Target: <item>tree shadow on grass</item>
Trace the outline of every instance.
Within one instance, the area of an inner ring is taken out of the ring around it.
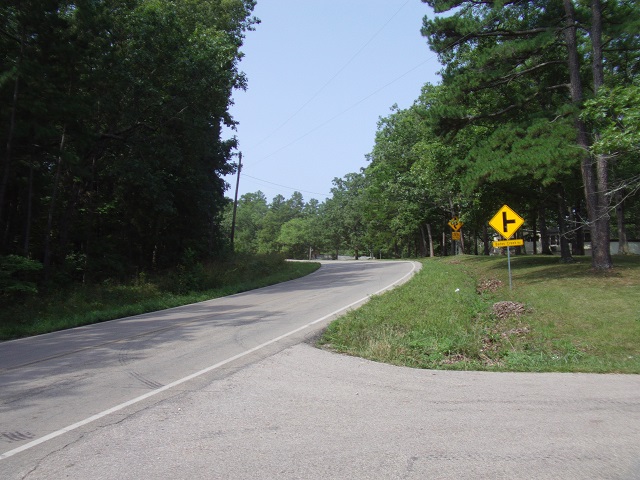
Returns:
[[[640,257],[626,256],[614,256],[614,268],[608,271],[599,271],[592,269],[590,256],[574,256],[573,263],[562,263],[558,256],[536,255],[519,255],[511,257],[511,266],[512,274],[521,280],[533,283],[555,280],[575,280],[623,278],[630,270],[633,276],[640,277]],[[488,272],[501,272],[506,274],[508,267],[506,256],[497,261],[495,257],[490,258],[472,258],[467,261],[476,264],[481,262],[490,263],[482,268]]]

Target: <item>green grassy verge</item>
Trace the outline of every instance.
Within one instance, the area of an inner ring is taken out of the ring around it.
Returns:
[[[318,342],[322,348],[392,364],[423,368],[470,370],[640,373],[640,256],[614,256],[615,270],[605,274],[592,272],[588,257],[578,257],[576,264],[560,264],[557,257],[537,256],[512,257],[513,290],[509,290],[507,260],[503,257],[458,256],[424,261],[422,270],[408,283],[390,292],[374,298],[367,304],[332,323]]]
[[[286,262],[280,258],[257,257],[207,266],[195,265],[187,269],[181,268],[174,272],[153,278],[142,276],[130,284],[115,284],[107,281],[99,285],[77,286],[43,295],[24,297],[18,302],[7,303],[0,308],[0,341],[55,331],[198,302],[254,289],[290,280],[309,274],[318,269],[319,263]]]

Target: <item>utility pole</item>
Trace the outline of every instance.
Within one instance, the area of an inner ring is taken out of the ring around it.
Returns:
[[[242,166],[242,154],[243,153],[239,152],[239,161],[238,166],[237,179],[235,193],[233,211],[231,232],[230,239],[232,251],[234,250],[234,237],[235,233],[236,213],[237,209],[238,193],[240,177]]]

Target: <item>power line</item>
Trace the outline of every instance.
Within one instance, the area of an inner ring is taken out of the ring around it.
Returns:
[[[255,144],[250,147],[252,149],[263,143],[270,138],[289,122],[320,94],[329,84],[343,72],[364,49],[371,43],[404,8],[411,0],[407,0],[363,45],[350,57],[344,65],[301,106],[290,116],[276,128]]]
[[[405,72],[391,81],[362,98],[344,110],[320,124],[288,143],[278,149],[263,157],[254,163],[254,165],[264,161],[301,140],[350,111],[365,101],[377,94],[383,90],[406,76],[424,65],[435,58],[435,54],[414,67]]]
[[[288,189],[299,192],[323,196],[328,198],[332,195],[316,192],[308,191],[297,188],[287,186],[265,180],[243,173],[244,176],[261,182]]]
[[[330,123],[346,113],[352,110],[367,100],[403,78],[429,62],[437,58],[437,54],[433,53],[419,64],[411,68],[352,104],[348,107],[325,121],[315,126],[305,133],[255,162],[254,165],[266,160]],[[398,14],[411,0],[407,0],[389,19],[329,80],[306,102],[292,115],[288,118],[278,127],[257,144],[258,145],[262,143],[280,129],[293,118],[307,105],[321,93],[364,49]],[[254,177],[245,173],[245,176],[264,183],[295,191],[331,198],[331,195],[303,190]],[[456,44],[453,42],[446,48],[451,48]],[[463,39],[469,36],[471,34],[466,34]],[[491,19],[497,17],[496,13]]]
[[[437,58],[437,53],[432,53],[426,60],[406,71],[402,74],[359,100],[344,110],[318,125],[297,138],[258,160],[254,164],[260,163],[303,139],[356,107],[362,103],[398,81],[427,63]],[[396,16],[408,2],[397,11],[385,25],[385,26],[390,22],[392,18]],[[465,34],[458,42],[463,40],[472,34]],[[445,48],[452,48],[457,42],[453,42]],[[488,19],[491,21],[499,15],[497,13]],[[373,36],[375,37],[382,29],[381,29]],[[358,53],[362,50],[361,48]]]

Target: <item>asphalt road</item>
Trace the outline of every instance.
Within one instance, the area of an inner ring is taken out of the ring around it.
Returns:
[[[344,479],[640,479],[640,376],[622,375],[493,373],[417,370],[376,363],[318,350],[305,342],[327,319],[271,343],[260,337],[250,341],[247,331],[257,328],[255,324],[287,315],[282,312],[301,307],[292,299],[273,313],[242,322],[237,314],[234,340],[242,350],[263,346],[213,368],[183,382],[159,386],[162,369],[172,370],[170,359],[161,362],[162,368],[151,376],[143,371],[145,355],[152,355],[152,348],[127,349],[132,362],[121,364],[113,343],[78,351],[76,355],[114,348],[113,357],[101,356],[124,376],[130,372],[131,394],[161,392],[79,425],[74,429],[0,460],[0,478],[9,479]],[[372,291],[384,286],[382,267],[362,263],[356,267],[326,266],[295,289],[311,303],[317,294],[332,306],[314,317],[319,320],[337,310],[336,296],[343,288],[339,280],[353,268],[362,269],[350,285],[373,282]],[[28,417],[32,405],[43,401],[36,395],[6,404],[6,380],[0,386],[2,433],[5,438],[5,418]],[[187,358],[187,351],[172,346],[171,340],[158,333],[165,341],[155,340],[154,350],[167,344],[176,364]],[[49,408],[60,407],[85,393],[58,392]],[[6,370],[1,376],[61,360],[65,355],[50,360]],[[14,441],[5,442],[4,447],[28,446],[34,440],[21,439],[16,426]],[[189,330],[178,336],[199,349],[198,334]],[[208,322],[219,322],[235,309],[226,305]],[[332,293],[328,298],[311,286],[320,280]],[[412,267],[409,263],[393,275],[400,278]],[[88,372],[98,377],[107,373],[96,366]],[[263,307],[270,303],[271,294],[262,292]],[[224,329],[210,331],[208,344]],[[15,408],[19,413],[14,417],[5,416]],[[123,343],[143,341],[132,336]],[[246,311],[265,311],[254,306]]]
[[[45,458],[54,457],[60,447],[80,440],[87,432],[102,431],[101,425],[119,421],[175,395],[185,388],[194,388],[218,378],[224,378],[241,368],[304,340],[318,331],[332,319],[349,308],[355,308],[370,296],[407,279],[420,264],[410,262],[329,262],[313,274],[301,279],[250,292],[178,308],[0,344],[0,479],[22,478]]]

